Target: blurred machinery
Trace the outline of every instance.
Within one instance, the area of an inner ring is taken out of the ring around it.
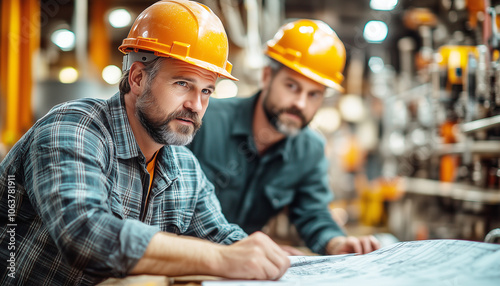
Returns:
[[[299,18],[317,18],[331,25],[346,45],[348,56],[346,71],[346,95],[332,94],[325,99],[324,104],[311,124],[324,135],[327,141],[327,154],[331,164],[330,177],[336,200],[331,206],[332,216],[343,226],[358,222],[370,226],[381,226],[403,240],[434,238],[458,238],[482,240],[490,230],[500,227],[500,31],[500,0],[418,0],[380,1],[372,0],[332,1],[200,0],[221,17],[231,40],[231,56],[235,74],[241,81],[223,88],[224,81],[218,82],[216,96],[250,95],[258,88],[261,69],[265,62],[261,54],[262,43],[268,40],[283,22]],[[57,103],[90,95],[104,98],[113,94],[120,76],[121,55],[116,49],[128,32],[130,23],[114,23],[112,13],[119,22],[131,18],[155,1],[83,0],[68,1],[34,0],[1,2],[0,73],[0,159],[33,123]],[[276,228],[271,225],[269,233],[289,239],[294,231],[282,217],[277,217]],[[119,71],[107,79],[105,70],[113,67]]]
[[[388,226],[400,239],[455,238],[482,240],[489,231],[500,226],[500,62],[498,58],[500,46],[498,28],[500,7],[489,1],[470,1],[441,1],[440,11],[433,11],[419,8],[408,10],[403,17],[406,27],[417,30],[422,42],[421,49],[415,52],[415,75],[404,64],[412,61],[411,45],[400,40],[401,78],[407,84],[398,94],[384,97],[385,106],[381,152],[384,158],[383,175],[387,177],[403,177],[405,197],[389,204]]]

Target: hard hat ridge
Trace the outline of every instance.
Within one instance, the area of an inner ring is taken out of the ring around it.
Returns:
[[[342,91],[341,83],[345,77],[342,74],[345,65],[346,57],[346,53],[344,45],[332,28],[322,21],[316,20],[301,19],[284,25],[280,28],[273,38],[267,42],[267,48],[265,52],[268,56],[307,77],[326,86]]]
[[[180,0],[165,0],[157,2],[144,10],[135,20],[126,39],[124,39],[119,49],[125,54],[141,52],[152,52],[155,56],[170,57],[175,58],[216,73],[220,76],[234,80],[238,80],[230,74],[232,66],[228,59],[229,47],[227,35],[219,18],[206,6],[194,1]],[[125,56],[124,61],[124,69],[128,69],[133,61]]]

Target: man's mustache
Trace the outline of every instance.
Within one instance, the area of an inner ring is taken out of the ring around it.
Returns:
[[[281,109],[278,111],[278,115],[282,114],[283,113],[289,113],[297,116],[301,119],[303,126],[306,122],[306,119],[304,114],[298,109],[294,107],[288,107],[290,108],[285,108]]]
[[[180,110],[172,112],[167,118],[164,122],[164,124],[168,124],[171,120],[178,118],[184,118],[190,119],[193,123],[195,131],[196,130],[200,128],[202,123],[202,122],[198,114],[198,113],[185,109],[181,110]]]

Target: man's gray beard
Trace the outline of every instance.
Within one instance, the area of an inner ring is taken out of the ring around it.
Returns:
[[[272,123],[275,128],[281,133],[287,136],[291,136],[292,137],[298,135],[302,128],[298,128],[294,126],[286,124],[279,119],[279,117],[274,121]]]
[[[272,126],[279,132],[286,136],[290,136],[292,137],[298,135],[304,127],[296,127],[292,125],[287,124],[281,121],[279,117],[281,113],[276,113],[272,111],[272,107],[269,106],[269,96],[272,91],[270,85],[267,90],[266,98],[264,99],[263,104],[264,113]]]
[[[136,109],[136,114],[141,124],[145,129],[151,138],[157,143],[163,145],[178,145],[182,146],[191,143],[197,130],[196,129],[190,134],[188,134],[190,130],[190,126],[181,126],[178,133],[170,129],[169,124],[173,118],[168,118],[162,122],[156,122],[147,117],[147,110],[152,110],[156,111],[157,105],[153,97],[149,88],[148,87],[144,94],[137,100]]]
[[[191,134],[181,134],[171,130],[170,126],[167,125],[165,129],[160,132],[159,135],[160,136],[159,140],[155,140],[156,143],[164,145],[174,145],[183,146],[189,144],[190,144],[194,137],[195,131]],[[183,126],[179,128],[185,128],[185,126]]]

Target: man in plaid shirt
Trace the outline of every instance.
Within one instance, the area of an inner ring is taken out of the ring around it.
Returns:
[[[206,7],[193,1],[173,0],[158,2],[145,10],[137,19],[120,49],[124,54],[124,76],[120,84],[120,92],[108,100],[84,99],[62,104],[54,108],[31,128],[11,150],[0,166],[0,285],[93,285],[108,277],[122,277],[132,274],[184,275],[197,274],[246,279],[277,279],[285,272],[290,263],[285,253],[264,234],[256,233],[248,237],[238,226],[228,223],[222,214],[211,183],[206,178],[193,154],[182,146],[190,142],[199,127],[218,76],[234,79],[230,74],[230,65],[227,61],[227,38],[219,19]]]

